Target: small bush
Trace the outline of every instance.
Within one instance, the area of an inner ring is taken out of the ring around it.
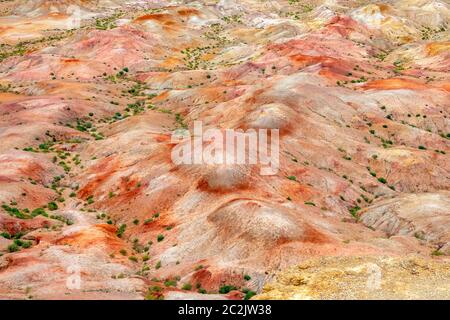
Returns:
[[[164,283],[165,286],[168,287],[176,287],[177,285],[177,281],[175,280],[166,280]]]
[[[153,286],[151,287],[150,287],[146,296],[145,297],[146,300],[162,300],[164,299],[164,295],[162,293],[162,288],[158,286]]]
[[[157,241],[160,242],[164,240],[164,235],[160,234],[157,236]]]
[[[433,256],[442,256],[443,254],[444,253],[438,250],[434,250],[431,254]]]
[[[25,210],[22,210],[22,211],[16,208],[8,206],[9,205],[4,204],[3,206],[2,204],[2,208],[11,215],[16,217],[20,219],[27,219],[31,217],[25,213]]]
[[[49,202],[47,206],[50,211],[54,211],[58,209],[58,205],[54,202]]]
[[[16,252],[20,250],[20,247],[15,243],[13,243],[9,245],[7,249],[8,249],[8,252],[13,253],[11,252]]]
[[[360,218],[358,216],[358,212],[361,208],[359,206],[355,206],[355,207],[349,209],[350,214],[356,219]]]
[[[44,209],[42,208],[36,208],[38,209],[34,209],[31,213],[32,216],[35,217],[39,215],[45,216],[47,217],[48,215]]]
[[[252,291],[249,290],[249,292],[248,290],[244,297],[244,300],[248,300],[255,295],[256,295],[256,292]]]
[[[86,199],[86,200],[88,204],[90,204],[94,203],[94,200],[92,195],[90,196]]]
[[[124,233],[126,229],[126,224],[122,224],[118,229],[116,233],[116,234],[120,239]]]
[[[0,235],[1,236],[7,239],[11,239],[11,235],[7,232],[1,232]]]
[[[22,248],[30,248],[32,244],[32,242],[30,241],[24,241],[22,244]]]
[[[378,181],[381,183],[386,184],[387,182],[387,180],[385,178],[381,177],[377,179],[379,180]]]
[[[247,274],[245,275],[244,276],[244,280],[248,281],[251,280],[251,276]]]
[[[192,285],[188,283],[187,283],[182,286],[182,290],[191,290],[192,289]]]
[[[234,286],[230,285],[225,285],[221,287],[220,286],[219,293],[224,294],[226,294],[233,290],[234,290],[238,289]]]

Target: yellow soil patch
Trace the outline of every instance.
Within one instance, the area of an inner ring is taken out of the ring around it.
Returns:
[[[430,56],[434,56],[446,51],[449,53],[450,53],[450,41],[446,42],[442,42],[430,43],[426,45],[427,54]]]
[[[442,259],[423,258],[418,256],[396,257],[367,257],[328,257],[309,260],[278,274],[275,282],[265,285],[262,293],[253,298],[257,300],[280,299],[300,300],[305,299],[450,299],[450,261]]]
[[[429,88],[427,85],[407,79],[397,78],[393,78],[391,79],[385,79],[372,81],[365,84],[363,88],[368,89],[394,90],[399,89],[409,89],[414,90],[425,89]]]

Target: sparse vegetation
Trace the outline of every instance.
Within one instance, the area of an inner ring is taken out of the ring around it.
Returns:
[[[9,250],[7,251],[11,253],[16,252],[20,250],[20,246],[15,243],[13,243],[9,245],[7,249]]]
[[[149,288],[147,293],[145,297],[146,300],[163,300],[164,298],[164,296],[162,292],[162,288],[158,286],[153,286]]]
[[[116,233],[116,235],[120,238],[122,237],[126,229],[127,225],[125,224],[121,224]]]
[[[177,285],[177,281],[175,280],[166,280],[164,283],[165,286],[168,287],[176,287]]]
[[[359,220],[359,218],[358,211],[362,209],[358,206],[355,206],[351,208],[350,207],[349,211],[352,216],[357,220]]]

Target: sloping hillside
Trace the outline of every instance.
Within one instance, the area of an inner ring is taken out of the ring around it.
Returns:
[[[450,7],[447,1],[406,0],[398,1],[271,1],[32,1],[0,1],[0,227],[0,298],[158,299],[210,293],[233,299],[249,298],[274,279],[275,274],[312,258],[375,256],[403,258],[412,253],[431,264],[449,260],[450,250],[449,154],[450,150],[450,40],[448,28]],[[261,164],[175,164],[170,154],[178,144],[171,139],[175,129],[193,129],[194,121],[202,121],[203,129],[279,129],[279,171],[274,175],[260,175]],[[411,284],[408,291],[425,286],[426,275],[416,287]],[[415,297],[414,293],[383,297]],[[288,292],[278,297],[293,297]]]

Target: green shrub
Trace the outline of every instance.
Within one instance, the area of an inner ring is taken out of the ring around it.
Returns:
[[[34,218],[35,217],[39,215],[41,215],[47,217],[48,217],[48,215],[44,209],[42,208],[38,208],[34,209],[31,213],[31,214]]]
[[[157,236],[157,241],[160,242],[164,240],[164,235],[160,234]]]
[[[225,285],[221,287],[220,286],[219,293],[224,294],[226,294],[233,290],[234,290],[238,289],[234,286],[230,285]]]
[[[182,286],[182,290],[191,290],[192,289],[192,285],[188,283],[187,283]]]
[[[386,184],[387,182],[387,180],[385,178],[381,177],[377,179],[379,180],[378,181],[381,183]]]
[[[165,286],[168,287],[176,287],[177,285],[177,281],[175,280],[166,280],[164,283]]]
[[[13,253],[11,252],[16,252],[20,250],[20,248],[17,244],[13,243],[9,245],[7,249],[8,249],[8,252]]]
[[[1,232],[0,235],[1,236],[7,239],[11,239],[11,236],[8,232],[4,231],[6,232]]]
[[[162,288],[158,286],[154,286],[150,287],[145,298],[147,300],[162,300],[164,299],[164,295],[162,293]]]
[[[245,276],[244,274],[244,279],[247,281],[251,280],[251,276],[247,274]]]
[[[58,209],[58,205],[54,202],[49,202],[47,206],[50,211],[53,211]]]
[[[12,216],[14,216],[20,219],[26,219],[30,218],[28,215],[21,211],[17,208],[11,207],[5,204],[1,206],[3,207],[2,208]]]
[[[88,204],[90,204],[94,203],[93,195],[92,195],[90,196],[89,196],[86,200]]]
[[[244,300],[248,300],[255,295],[256,295],[256,292],[250,290],[248,291],[247,291],[244,297]]]
[[[22,248],[30,248],[32,244],[32,242],[30,241],[24,241],[22,244]]]
[[[356,219],[360,218],[358,216],[358,212],[361,208],[358,206],[356,206],[351,208],[350,207],[349,211],[352,216]]]
[[[15,239],[19,239],[26,233],[22,232],[17,232],[14,236],[13,238]]]
[[[126,224],[122,224],[118,229],[116,233],[116,234],[120,239],[124,233],[126,229]]]

